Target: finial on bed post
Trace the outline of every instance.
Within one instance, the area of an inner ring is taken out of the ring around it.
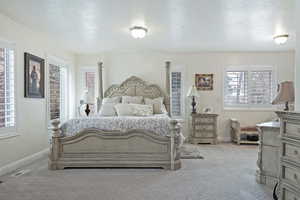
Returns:
[[[55,119],[51,121],[52,126],[51,131],[52,129],[52,136],[55,137],[60,137],[61,135],[61,131],[59,127],[60,123],[60,120],[59,119]]]
[[[99,70],[98,68],[99,83],[98,81],[99,87],[98,86],[99,91],[99,97],[97,99],[97,111],[99,111],[102,103],[103,97],[103,62],[98,62],[98,66]]]
[[[165,99],[165,105],[166,105],[169,116],[171,116],[170,98],[170,74],[171,76],[170,71],[170,67],[171,63],[170,61],[166,61],[166,87],[167,95],[167,99]]]

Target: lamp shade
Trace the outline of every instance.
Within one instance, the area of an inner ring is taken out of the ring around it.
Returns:
[[[91,104],[95,103],[94,102],[93,94],[92,93],[88,91],[88,89],[86,89],[85,91],[84,89],[83,95],[82,95],[84,103]]]
[[[294,85],[292,81],[287,81],[280,83],[279,90],[279,91],[276,97],[273,101],[272,104],[282,104],[288,102],[294,102],[295,98],[294,89]]]
[[[197,90],[194,84],[193,86],[191,86],[188,92],[187,96],[190,97],[194,97],[192,96],[196,97],[199,97],[198,91]]]

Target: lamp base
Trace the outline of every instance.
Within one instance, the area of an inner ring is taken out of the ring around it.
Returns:
[[[86,104],[86,107],[85,112],[87,116],[88,116],[90,112],[89,105],[90,104]]]
[[[195,96],[193,96],[192,99],[192,105],[191,103],[192,107],[192,114],[196,114],[196,105]]]
[[[285,103],[285,107],[284,111],[289,111],[289,107],[288,102]]]

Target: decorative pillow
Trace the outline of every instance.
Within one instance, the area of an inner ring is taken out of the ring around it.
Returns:
[[[103,97],[102,104],[110,103],[117,104],[121,102],[121,98],[119,95],[118,97],[104,98]]]
[[[153,115],[153,106],[151,105],[134,104],[129,104],[131,105],[133,110],[133,114],[136,116],[148,116]]]
[[[114,107],[116,111],[118,116],[131,116],[135,115],[133,113],[133,109],[131,105],[132,104],[116,104]]]
[[[116,116],[117,114],[114,107],[117,104],[111,103],[104,103],[106,104],[102,104],[100,110],[98,114],[100,115],[98,116]]]
[[[153,107],[154,114],[160,114],[164,113],[163,110],[164,112],[163,107],[164,109],[163,98],[161,97],[160,97],[153,99],[145,98],[145,104],[148,105],[152,105]]]
[[[122,96],[122,103],[125,104],[143,104],[143,97],[141,96]]]

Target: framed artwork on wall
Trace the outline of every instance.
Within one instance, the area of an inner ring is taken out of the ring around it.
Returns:
[[[195,85],[198,91],[199,90],[213,90],[213,74],[195,74]]]
[[[25,87],[24,96],[27,98],[44,98],[44,70],[44,59],[41,58],[30,54],[28,53],[24,53],[24,73]]]

